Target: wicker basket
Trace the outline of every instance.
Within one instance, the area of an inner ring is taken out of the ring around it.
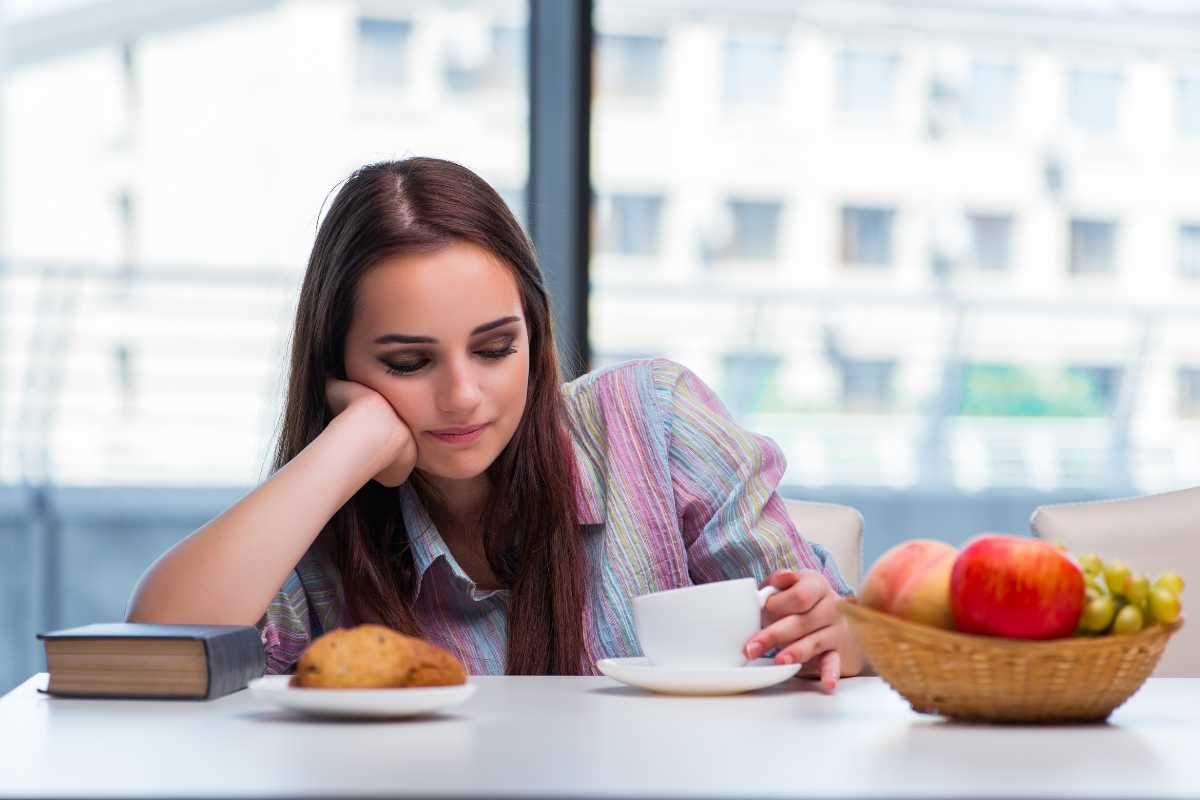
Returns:
[[[1083,637],[1043,641],[1014,640],[963,634],[914,623],[843,600],[840,606],[862,642],[869,662],[884,680],[911,704],[915,711],[974,721],[1037,723],[1103,721],[1139,688],[1155,667],[1169,639],[1183,624],[1182,618],[1169,626],[1157,625],[1132,635]]]

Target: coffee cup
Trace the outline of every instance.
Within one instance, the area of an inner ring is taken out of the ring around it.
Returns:
[[[742,648],[761,627],[761,610],[767,599],[778,590],[770,586],[759,589],[755,578],[742,578],[702,584],[638,596],[633,599],[635,626],[643,654],[656,666],[692,668],[717,668],[743,666],[746,662]]]

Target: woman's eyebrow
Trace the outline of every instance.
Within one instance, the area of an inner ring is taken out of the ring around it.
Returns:
[[[408,344],[434,344],[438,342],[434,337],[412,335],[396,333],[390,333],[378,337],[374,340],[374,344],[387,344],[391,343]],[[480,325],[473,329],[470,335],[475,336],[492,330],[501,326],[515,322],[519,322],[521,318],[517,316],[506,316]]]

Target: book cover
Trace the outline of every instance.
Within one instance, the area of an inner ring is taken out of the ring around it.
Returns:
[[[125,623],[102,623],[38,634],[37,638],[44,641],[48,662],[51,648],[68,648],[80,640],[103,641],[109,644],[116,643],[133,658],[146,647],[144,643],[167,640],[190,640],[202,643],[207,681],[202,699],[214,699],[244,688],[251,679],[261,676],[265,670],[265,654],[259,633],[253,626],[224,625],[172,625]],[[79,691],[56,691],[54,687],[54,672],[52,668],[50,688],[45,693],[61,696],[87,697],[160,698],[181,696],[168,691],[158,694]],[[134,660],[133,666],[118,673],[123,678],[136,679],[139,668]],[[148,670],[144,667],[139,669],[144,676]]]

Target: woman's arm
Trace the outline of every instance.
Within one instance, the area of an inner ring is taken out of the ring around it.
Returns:
[[[777,490],[787,466],[782,451],[774,441],[744,429],[734,421],[715,393],[692,372],[674,362],[659,360],[654,369],[674,498],[693,579],[704,582],[756,575],[761,581],[776,570],[814,570],[822,574],[838,594],[849,595],[851,590],[831,556],[804,538],[803,532],[796,529]]]
[[[329,393],[332,408],[344,408],[303,451],[265,482],[212,521],[177,544],[150,567],[134,590],[126,620],[145,623],[255,624],[290,573],[335,512],[367,482],[379,474],[406,478],[417,458],[411,435],[384,397],[356,385],[349,399],[343,384],[339,404],[332,386]]]
[[[808,673],[821,675],[823,685],[831,689],[839,676],[856,675],[863,667],[862,649],[837,609],[838,598],[852,593],[831,557],[808,542],[794,526],[776,490],[786,468],[782,451],[770,440],[737,426],[713,391],[691,372],[669,361],[656,362],[655,376],[666,438],[673,493],[693,579],[702,582],[754,575],[781,590],[764,606],[764,630],[747,642],[746,657],[755,658],[774,649],[777,663],[805,662]]]

